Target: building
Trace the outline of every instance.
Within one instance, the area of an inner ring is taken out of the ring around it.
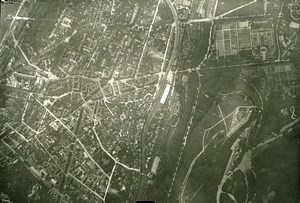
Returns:
[[[291,22],[290,24],[290,28],[295,29],[299,29],[300,28],[300,24],[295,22]]]
[[[151,169],[151,173],[152,173],[156,175],[157,174],[157,170],[160,162],[161,161],[160,157],[156,156],[153,162],[152,168]]]
[[[171,85],[169,84],[167,84],[164,91],[160,101],[161,104],[164,104],[171,89]]]
[[[178,5],[184,6],[187,7],[191,6],[192,1],[190,0],[177,0],[176,3]]]
[[[154,159],[150,173],[148,175],[148,179],[147,184],[153,185],[155,180],[156,174],[157,176],[157,171],[159,164],[161,160],[161,158],[157,156]]]

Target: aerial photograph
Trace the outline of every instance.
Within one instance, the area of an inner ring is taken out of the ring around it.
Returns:
[[[0,0],[0,203],[300,203],[300,141],[300,0]]]

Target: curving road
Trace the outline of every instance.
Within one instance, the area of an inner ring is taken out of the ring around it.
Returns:
[[[150,107],[148,116],[144,125],[141,137],[141,141],[142,149],[141,147],[142,152],[141,153],[142,158],[141,169],[141,173],[145,172],[145,161],[144,142],[144,138],[150,124],[154,116],[160,108],[162,106],[159,101],[167,83],[167,77],[176,58],[177,52],[177,48],[179,44],[179,24],[177,14],[175,9],[170,1],[171,0],[164,0],[169,6],[172,12],[174,18],[175,26],[175,39],[173,52],[171,57],[165,74],[163,78],[161,79],[160,84],[158,88],[158,93],[151,107]]]
[[[164,1],[169,7],[172,13],[174,21],[173,25],[175,28],[174,48],[165,73],[159,84],[158,91],[154,100],[151,106],[148,111],[149,113],[146,119],[146,121],[143,127],[142,133],[140,138],[141,148],[141,163],[140,170],[142,174],[146,174],[145,159],[145,135],[154,116],[162,106],[160,103],[160,98],[167,84],[167,77],[171,70],[172,65],[173,65],[177,55],[177,48],[179,44],[180,38],[179,27],[179,23],[177,14],[176,10],[174,6],[170,0],[164,0]],[[140,197],[142,192],[147,178],[143,175],[140,180],[139,190],[137,196],[138,200]]]

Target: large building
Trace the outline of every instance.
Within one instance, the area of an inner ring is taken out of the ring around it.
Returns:
[[[159,165],[160,161],[161,163],[161,158],[158,156],[157,155],[154,159],[150,173],[148,175],[148,179],[147,184],[153,185],[155,180],[156,174],[157,176],[157,172]]]
[[[160,101],[161,104],[164,104],[171,89],[171,85],[167,84],[164,91]]]
[[[161,161],[160,157],[156,156],[153,162],[152,169],[151,167],[151,171],[153,174],[157,174],[157,170],[160,162]]]

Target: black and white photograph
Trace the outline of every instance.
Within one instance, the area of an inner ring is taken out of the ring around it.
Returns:
[[[299,183],[300,157],[300,0],[0,0],[0,203],[300,203]]]

